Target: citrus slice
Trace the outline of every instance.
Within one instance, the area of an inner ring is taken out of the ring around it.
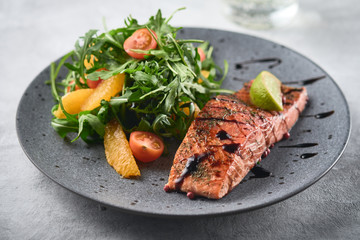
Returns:
[[[272,111],[282,111],[283,109],[282,99],[281,86],[281,81],[271,73],[266,71],[262,71],[255,79],[252,84],[250,90],[250,96],[252,103],[256,106],[265,110]]]
[[[81,111],[92,110],[100,106],[101,100],[105,100],[108,101],[122,90],[125,78],[125,74],[118,74],[114,76],[113,76],[106,80],[104,80],[97,86],[92,94],[87,99],[83,104],[81,107]]]
[[[201,70],[201,74],[206,78],[208,78],[210,74],[210,72],[206,70]],[[198,80],[198,84],[199,82],[201,84],[203,81],[200,77]]]
[[[81,111],[81,107],[86,100],[87,100],[89,96],[93,94],[94,90],[95,89],[81,89],[68,93],[62,97],[62,103],[65,110],[67,112],[70,114],[76,114],[80,112]],[[66,117],[63,112],[59,105],[57,110],[52,113],[58,118],[61,119],[65,119]]]
[[[188,106],[181,106],[185,104],[184,102],[180,102],[179,105],[181,110],[188,116],[190,115],[190,106],[186,105]],[[194,108],[194,118],[196,118],[200,111],[200,109],[196,103],[193,103],[187,102],[185,103],[193,104]]]
[[[108,162],[122,177],[127,178],[137,177],[140,176],[140,172],[134,157],[130,148],[129,143],[124,132],[123,131],[121,125],[116,121],[110,121],[105,127],[104,143],[105,151],[106,158]]]

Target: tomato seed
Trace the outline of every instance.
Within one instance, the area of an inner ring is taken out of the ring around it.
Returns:
[[[137,47],[140,49],[142,49],[146,47],[151,41],[151,37],[149,35],[142,32],[137,37],[138,41],[137,42]]]
[[[142,140],[143,141],[146,137],[146,135],[144,134],[140,134],[136,136],[137,141],[138,140]]]
[[[150,145],[155,149],[160,149],[160,144],[158,142],[154,142]]]

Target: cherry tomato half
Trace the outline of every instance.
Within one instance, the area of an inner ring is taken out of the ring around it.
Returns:
[[[200,61],[203,62],[206,58],[206,56],[204,52],[201,48],[197,48],[198,53],[200,57]]]
[[[99,79],[94,81],[87,79],[86,82],[89,88],[95,89],[103,80],[104,79],[99,78]],[[99,68],[101,69],[97,69],[96,71],[107,70],[106,68]],[[72,85],[76,82],[73,80],[72,80],[70,81],[70,85]],[[71,88],[69,85],[67,88],[67,92],[68,92],[72,89]],[[77,85],[75,87],[75,91],[81,88]],[[84,83],[84,81],[81,77],[79,82]]]
[[[104,81],[101,79],[94,81],[87,79],[87,85],[90,86],[88,87],[93,89],[96,88],[100,83],[100,82]]]
[[[148,132],[139,131],[135,131],[130,134],[130,137],[129,144],[133,154],[137,160],[144,162],[150,162],[155,160],[160,157],[164,150],[164,144],[162,140],[156,134]]]
[[[138,59],[144,59],[145,54],[138,53],[131,51],[132,49],[147,50],[155,49],[157,47],[157,43],[155,39],[152,36],[148,29],[144,28],[136,31],[128,38],[125,41],[123,46],[125,51],[132,57]],[[155,32],[151,30],[156,39],[157,37],[155,33]]]
[[[88,87],[93,89],[97,87],[97,86],[104,80],[99,77],[99,79],[94,81],[87,79],[87,82],[86,80]],[[99,68],[101,69],[97,69],[96,71],[100,71],[104,70],[107,71],[107,69],[105,68]]]

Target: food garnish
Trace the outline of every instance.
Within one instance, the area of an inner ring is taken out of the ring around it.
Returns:
[[[105,154],[108,162],[122,177],[127,178],[137,177],[140,176],[140,172],[133,155],[126,137],[119,122],[113,120],[106,124],[105,130],[104,139]]]
[[[125,74],[119,73],[107,79],[102,81],[94,90],[94,91],[86,100],[81,107],[81,111],[90,111],[99,107],[100,107],[102,99],[103,100],[108,102],[111,98],[116,96],[122,89],[124,84],[125,78]]]
[[[144,162],[150,162],[155,160],[159,158],[162,154],[164,150],[164,144],[162,140],[158,136],[153,133],[141,131],[135,131],[130,134],[130,138],[129,143],[133,154],[137,160]]]
[[[252,84],[250,90],[250,97],[253,104],[262,109],[270,111],[283,111],[282,97],[281,88],[281,84],[280,80],[268,71],[262,71],[255,79]]]
[[[61,101],[63,105],[65,111],[70,114],[78,114],[81,110],[81,108],[86,100],[90,97],[89,96],[93,94],[94,90],[89,88],[87,89],[80,89],[76,91],[70,92],[65,95],[61,98]],[[58,106],[57,110],[53,111],[54,116],[59,119],[66,119],[66,117],[60,106]]]
[[[149,31],[147,28],[143,28],[137,30],[129,37],[125,40],[124,45],[124,50],[132,57],[138,59],[144,59],[146,55],[145,53],[139,53],[135,50],[141,50],[145,51],[152,50],[156,49],[157,45],[157,37],[156,33],[152,30]]]

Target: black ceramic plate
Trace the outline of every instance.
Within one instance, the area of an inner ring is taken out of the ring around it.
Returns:
[[[19,105],[17,115],[17,131],[20,142],[29,159],[47,176],[62,186],[80,195],[118,209],[129,212],[148,215],[177,217],[184,216],[194,216],[217,215],[242,212],[263,207],[278,202],[296,194],[313,184],[332,168],[342,153],[348,140],[350,129],[350,116],[347,103],[340,89],[327,73],[307,58],[281,45],[262,39],[242,34],[216,30],[187,28],[180,31],[179,38],[208,39],[214,47],[214,59],[221,66],[225,58],[229,63],[229,73],[223,87],[235,90],[242,88],[243,82],[253,78],[262,70],[269,70],[285,82],[291,82],[295,86],[306,84],[309,96],[308,106],[291,132],[291,138],[277,143],[267,158],[262,161],[261,167],[271,172],[273,176],[262,178],[254,178],[254,174],[250,172],[236,188],[221,200],[211,200],[200,198],[191,201],[183,193],[165,193],[162,188],[166,182],[175,151],[179,143],[174,142],[171,146],[169,155],[149,164],[140,164],[142,176],[140,180],[123,179],[107,164],[102,144],[88,146],[80,140],[72,143],[59,137],[50,125],[51,115],[50,111],[53,104],[50,87],[44,83],[49,77],[49,67],[40,73],[29,86],[23,96]],[[302,148],[282,148],[282,146],[296,145],[305,143],[314,143],[312,147]],[[323,77],[317,81],[298,82],[298,81],[318,77]],[[326,112],[333,113],[326,117],[317,114]],[[62,75],[67,72],[63,68]]]

